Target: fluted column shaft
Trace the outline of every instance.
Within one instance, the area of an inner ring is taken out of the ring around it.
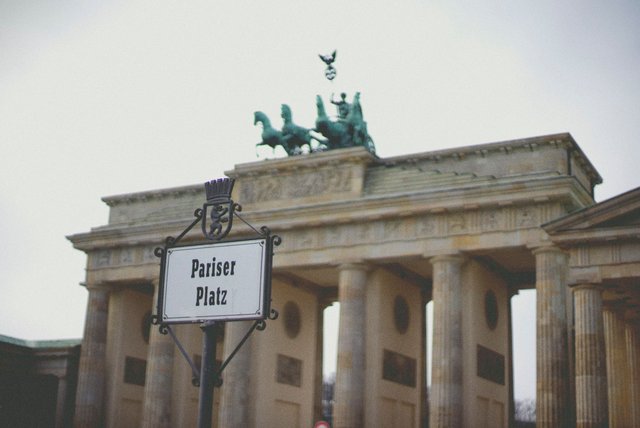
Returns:
[[[245,428],[251,426],[251,393],[250,389],[251,355],[251,338],[249,338],[230,362],[223,372],[223,383],[219,411],[219,428]],[[236,321],[226,323],[224,341],[224,361],[233,351],[253,324],[253,321]]]
[[[630,426],[640,427],[640,332],[638,328],[638,323],[630,320],[625,323],[625,334],[627,357],[627,364],[629,384],[629,412]]]
[[[601,291],[596,285],[579,285],[573,289],[575,308],[575,350],[576,372],[576,411],[577,427],[581,428],[604,427],[608,424],[606,369]]]
[[[568,357],[566,297],[567,257],[560,249],[551,246],[534,249],[536,261],[537,328],[537,379],[536,402],[536,418],[538,427],[554,427],[567,426],[569,417],[569,364]]]
[[[605,333],[607,369],[608,394],[609,406],[609,424],[611,428],[624,427],[629,426],[626,416],[628,393],[628,382],[626,362],[626,347],[624,329],[624,322],[618,313],[615,305],[605,305],[603,314]]]
[[[147,356],[147,362],[146,377],[143,401],[142,421],[141,426],[145,428],[171,428],[171,404],[174,349],[175,345],[170,335],[160,333],[159,328],[152,326],[150,333],[149,346]],[[154,284],[154,296],[153,303],[157,302],[159,288],[157,280]]]
[[[464,258],[459,255],[439,256],[430,259],[433,266],[433,334],[432,377],[430,396],[430,427],[461,427],[463,419],[462,390],[462,266]]]
[[[366,331],[365,326],[366,288],[368,268],[365,264],[357,263],[340,265],[339,284],[340,317],[339,322],[337,368],[335,388],[334,423],[334,428],[358,428],[364,426],[365,365],[365,341]]]
[[[94,428],[104,426],[103,413],[104,403],[106,346],[107,332],[109,291],[106,287],[98,286],[87,287],[89,292],[82,345],[79,366],[74,423],[75,428]]]

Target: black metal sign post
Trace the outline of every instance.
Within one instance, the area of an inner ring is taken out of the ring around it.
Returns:
[[[200,382],[198,425],[199,428],[210,428],[211,426],[214,398],[214,389],[217,383],[215,366],[216,356],[217,328],[216,322],[210,321],[203,324],[201,327],[204,333]]]
[[[240,216],[241,206],[230,199],[235,180],[226,178],[205,183],[207,200],[202,209],[197,209],[194,214],[196,218],[177,238],[169,237],[165,240],[165,246],[156,248],[154,254],[161,259],[160,282],[156,312],[152,319],[163,335],[169,333],[192,369],[192,383],[199,388],[198,428],[211,428],[214,398],[214,388],[222,385],[221,373],[255,329],[264,331],[267,319],[276,320],[278,312],[270,308],[271,298],[271,275],[273,248],[281,243],[281,238],[264,226],[258,231]],[[221,247],[225,251],[243,252],[245,247],[260,260],[260,267],[246,269],[259,279],[257,289],[260,294],[258,308],[239,309],[231,313],[217,314],[203,313],[200,306],[196,314],[180,312],[185,301],[201,303],[206,307],[209,299],[217,299],[217,308],[226,298],[227,290],[221,290],[217,286],[217,294],[205,287],[197,287],[196,300],[193,295],[184,296],[184,286],[177,292],[169,287],[176,269],[184,276],[184,267],[173,269],[173,260],[179,260],[183,265],[192,265],[186,268],[192,279],[198,275],[206,277],[220,275],[220,272],[233,275],[236,261],[215,262],[216,257],[211,258],[211,254],[220,255]],[[254,325],[216,371],[216,348],[218,332],[221,321],[254,320]],[[234,216],[238,217],[258,235],[257,239],[216,244],[177,245],[179,241],[197,224],[201,222],[203,235],[210,241],[222,241],[231,231]],[[200,323],[203,331],[202,363],[199,371],[170,328],[171,323]],[[192,255],[207,255],[212,262],[199,264],[199,260]]]

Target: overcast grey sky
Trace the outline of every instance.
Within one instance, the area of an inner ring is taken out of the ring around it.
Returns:
[[[315,117],[315,95],[360,91],[365,119],[381,157],[570,131],[606,181],[595,192],[599,201],[638,186],[637,171],[640,136],[640,1],[421,1],[315,2],[273,1],[12,1],[0,0],[0,239],[0,334],[29,339],[81,337],[87,293],[78,285],[84,278],[85,255],[74,250],[64,237],[107,222],[107,211],[101,196],[197,183],[218,177],[238,163],[255,161],[260,129],[253,126],[253,111],[262,109],[278,127],[280,103],[290,104],[295,123],[312,127]],[[316,55],[337,49],[337,77],[331,84],[323,77],[324,66]],[[529,332],[529,345],[518,346],[527,354],[536,334]]]

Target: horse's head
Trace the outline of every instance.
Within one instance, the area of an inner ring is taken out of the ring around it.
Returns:
[[[286,104],[282,104],[281,107],[281,116],[283,120],[287,123],[291,121],[292,117],[292,115],[290,107]]]
[[[320,95],[317,95],[316,98],[317,113],[319,118],[326,118],[326,113],[323,101]]]
[[[349,112],[346,119],[348,121],[356,124],[363,121],[362,107],[360,101],[360,92],[356,92],[353,99],[353,102],[350,107]]]
[[[266,114],[260,111],[256,111],[255,113],[254,111],[254,126],[258,123],[262,123],[263,127],[266,127],[270,125],[270,122]]]

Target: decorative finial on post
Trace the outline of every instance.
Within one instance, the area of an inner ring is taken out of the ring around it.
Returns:
[[[327,66],[325,70],[325,77],[331,82],[336,76],[337,72],[335,68],[332,64],[336,58],[337,50],[334,50],[332,54],[328,55],[324,55],[320,54],[319,57]]]
[[[207,202],[203,205],[202,222],[202,231],[206,238],[212,240],[221,240],[231,231],[233,215],[236,206],[230,197],[235,183],[234,179],[228,178],[215,179],[205,183],[205,187]],[[211,221],[207,228],[207,211],[210,206],[211,208],[209,216]],[[226,228],[223,228],[223,223],[226,223]]]

